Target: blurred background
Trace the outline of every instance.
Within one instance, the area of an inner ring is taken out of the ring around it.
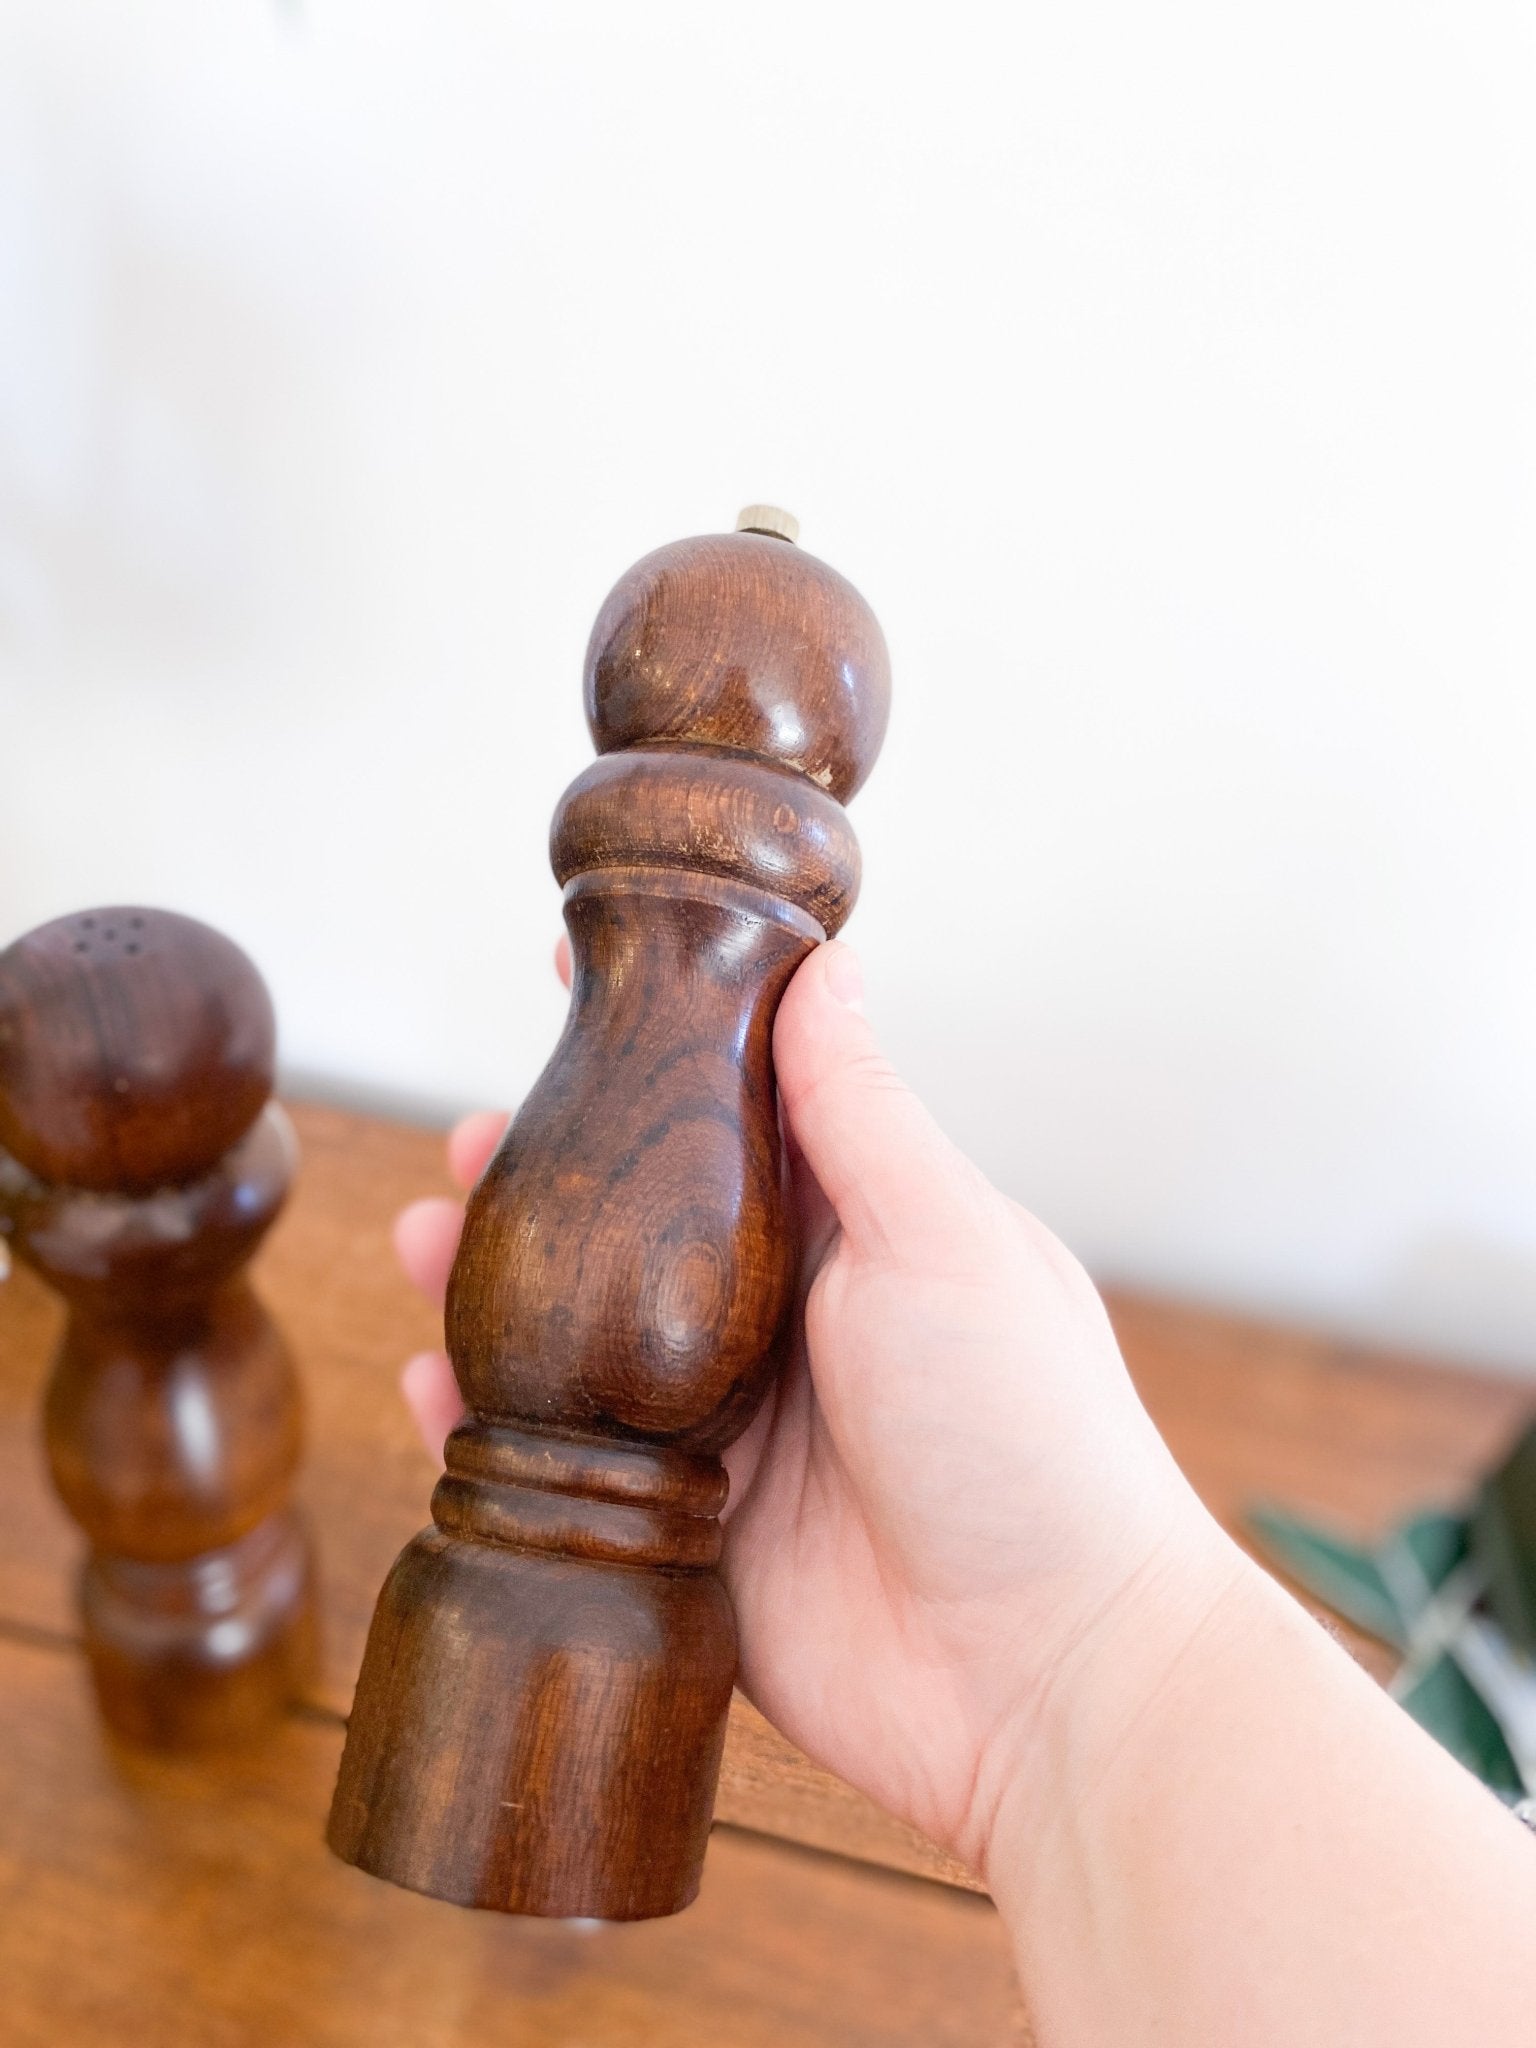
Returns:
[[[598,602],[629,561],[672,537],[728,527],[745,501],[780,502],[879,611],[893,651],[897,702],[885,758],[854,808],[868,875],[852,936],[892,1055],[956,1138],[1105,1277],[1536,1371],[1536,602],[1536,123],[1536,17],[1515,3],[1224,5],[717,5],[366,0],[0,0],[0,937],[101,900],[166,904],[211,920],[248,948],[275,991],[289,1088],[422,1118],[518,1099],[552,1047],[564,1006],[548,962],[560,915],[544,849],[551,807],[591,754],[580,711],[580,659]]]

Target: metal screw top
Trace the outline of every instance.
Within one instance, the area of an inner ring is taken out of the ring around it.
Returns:
[[[770,536],[793,544],[798,540],[799,522],[794,515],[778,507],[766,504],[751,504],[741,510],[736,522],[736,531]]]

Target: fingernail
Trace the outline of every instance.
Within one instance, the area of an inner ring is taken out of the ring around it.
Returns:
[[[856,953],[846,944],[834,943],[827,948],[825,959],[825,978],[828,989],[835,999],[849,1008],[863,1012],[863,981],[861,965]]]

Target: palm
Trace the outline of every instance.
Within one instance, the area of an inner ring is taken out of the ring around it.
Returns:
[[[726,1458],[732,1477],[724,1562],[740,1625],[743,1686],[767,1716],[810,1755],[964,1855],[975,1855],[986,1823],[980,1778],[1003,1722],[1025,1716],[1063,1658],[1123,1594],[1188,1507],[1188,1490],[1132,1393],[1105,1315],[1082,1270],[1044,1229],[989,1187],[882,1065],[862,1019],[827,999],[824,959],[812,955],[781,1004],[774,1045],[806,1250],[797,1342],[769,1404]],[[441,1300],[463,1218],[457,1203],[413,1203],[397,1224],[396,1243],[410,1277]],[[461,1410],[447,1357],[438,1352],[410,1361],[404,1387],[425,1437],[436,1447]],[[449,1140],[453,1173],[468,1188],[500,1140],[504,1117],[467,1118]]]
[[[733,1481],[724,1564],[741,1630],[742,1687],[780,1731],[836,1773],[947,1841],[961,1833],[964,1785],[911,1782],[912,1724],[954,1710],[937,1666],[924,1671],[913,1653],[932,1632],[920,1590],[909,1583],[903,1545],[892,1545],[886,1526],[895,1474],[871,1474],[868,1390],[861,1385],[863,1343],[849,1344],[850,1330],[871,1338],[873,1351],[886,1350],[871,1315],[870,1282],[842,1232],[815,1230],[806,1261],[805,1309],[790,1358],[763,1414],[727,1459]],[[875,1314],[888,1329],[896,1305],[887,1293]]]

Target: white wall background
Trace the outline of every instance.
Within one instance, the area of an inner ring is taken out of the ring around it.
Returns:
[[[799,511],[805,543],[850,574],[880,611],[896,658],[897,708],[885,760],[856,808],[869,881],[853,930],[892,1050],[955,1135],[1105,1273],[1489,1359],[1536,1366],[1536,607],[1532,604],[1536,229],[1533,16],[1519,0],[1022,5],[466,0],[0,0],[0,936],[99,899],[162,902],[211,918],[249,947],[275,987],[291,1072],[419,1108],[514,1100],[552,1045],[563,1004],[546,964],[559,913],[543,850],[551,805],[587,757],[578,665],[596,603],[631,558],[767,497]]]

